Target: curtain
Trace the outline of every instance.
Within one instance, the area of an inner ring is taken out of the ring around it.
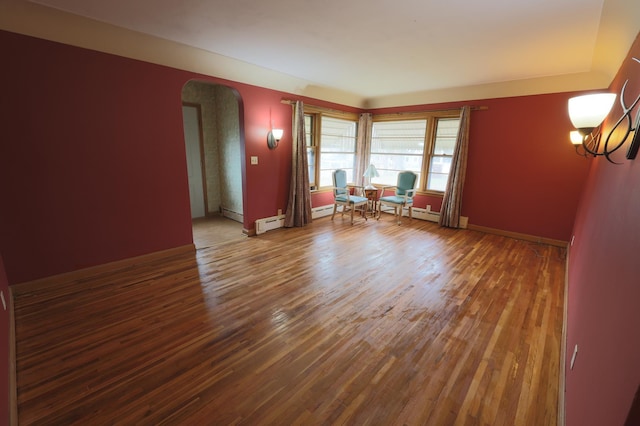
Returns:
[[[443,199],[439,221],[440,226],[454,228],[460,228],[460,219],[463,189],[465,177],[469,139],[470,110],[470,106],[464,106],[461,111],[460,124],[455,148],[452,159],[451,167]]]
[[[293,135],[292,154],[292,165],[289,198],[285,216],[284,227],[300,227],[304,226],[312,221],[311,208],[311,200],[309,186],[309,174],[305,135],[303,102],[297,100],[294,105]]]
[[[369,165],[370,159],[370,154],[372,123],[372,113],[362,113],[359,118],[356,148],[356,154],[357,158],[354,173],[355,185],[364,186],[364,181],[363,174]]]

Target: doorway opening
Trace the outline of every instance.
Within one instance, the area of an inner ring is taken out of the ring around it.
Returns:
[[[237,231],[242,236],[244,212],[242,164],[244,139],[241,124],[241,104],[239,94],[230,87],[202,81],[191,80],[185,84],[182,90],[182,98],[185,146],[189,179],[189,190],[194,242],[197,248],[207,247],[218,242],[225,241]]]

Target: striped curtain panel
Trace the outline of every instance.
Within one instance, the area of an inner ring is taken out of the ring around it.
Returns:
[[[285,216],[284,227],[302,227],[311,222],[312,220],[311,202],[309,186],[309,175],[308,162],[306,148],[304,118],[303,102],[295,101],[294,109],[292,155],[292,167],[289,198]]]
[[[357,135],[356,158],[357,158],[355,168],[354,175],[355,185],[364,186],[364,179],[363,175],[369,164],[370,158],[371,135],[372,129],[372,113],[362,113],[359,118]]]
[[[460,228],[460,220],[462,199],[466,168],[469,139],[470,109],[469,105],[462,108],[460,119],[460,125],[456,145],[452,159],[451,169],[449,175],[440,213],[439,223],[441,227]]]

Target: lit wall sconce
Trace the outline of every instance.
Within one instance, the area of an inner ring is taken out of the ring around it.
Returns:
[[[376,187],[371,184],[371,178],[380,176],[379,173],[376,168],[373,164],[370,164],[365,171],[363,175],[363,177],[368,178],[368,183],[365,187],[365,189],[376,189],[374,188]]]
[[[627,159],[634,159],[640,146],[640,139],[637,132],[640,122],[640,111],[636,114],[635,125],[632,120],[631,113],[640,100],[639,95],[630,106],[626,106],[625,95],[625,90],[627,86],[628,79],[621,88],[620,101],[623,112],[605,139],[603,144],[600,144],[601,137],[600,126],[611,110],[616,98],[616,94],[610,93],[589,94],[569,99],[568,106],[570,119],[576,129],[570,133],[570,138],[578,153],[585,156],[604,156],[609,162],[618,164],[609,157],[613,153],[623,146],[632,132],[635,133],[626,156]],[[626,131],[621,138],[617,128],[626,121]],[[615,142],[611,138],[615,134],[619,141]],[[640,63],[639,59],[633,58],[633,60]],[[582,154],[579,150],[581,146],[583,150]]]
[[[270,130],[267,136],[267,142],[269,149],[275,149],[277,146],[284,133],[283,129],[276,129],[278,128]]]

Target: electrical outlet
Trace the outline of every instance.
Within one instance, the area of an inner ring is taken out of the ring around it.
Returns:
[[[4,295],[4,291],[0,291],[0,299],[1,299],[4,310],[6,311],[7,307]]]
[[[570,365],[570,369],[573,370],[574,365],[578,351],[578,346],[576,343],[574,350],[571,360]]]
[[[251,156],[251,165],[257,165],[258,163],[258,156]]]

